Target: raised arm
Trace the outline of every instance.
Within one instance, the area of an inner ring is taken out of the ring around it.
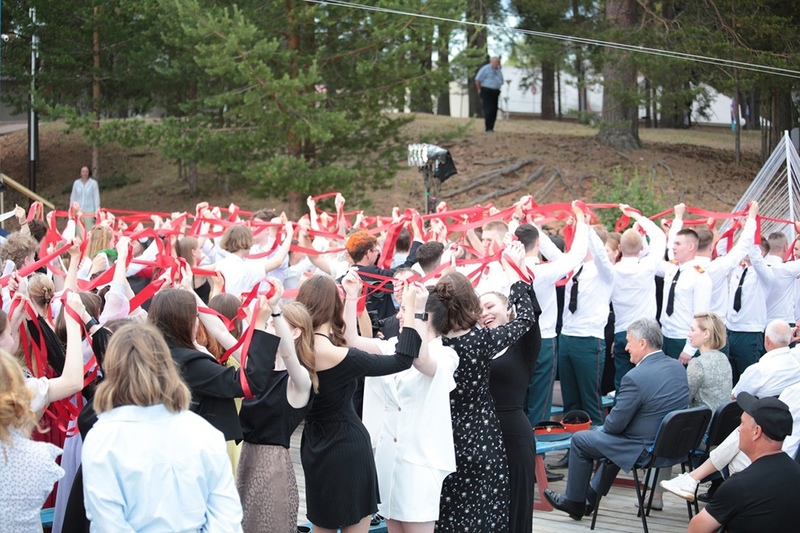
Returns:
[[[83,367],[82,332],[79,323],[65,310],[64,316],[66,325],[67,341],[65,361],[62,374],[58,377],[49,380],[48,402],[52,402],[69,397],[83,389],[84,374]],[[67,305],[80,315],[86,312],[79,295],[71,291],[67,296]]]
[[[486,328],[485,333],[493,350],[487,352],[491,358],[499,351],[517,341],[532,325],[536,319],[532,301],[529,292],[532,286],[525,281],[512,281],[515,275],[517,280],[519,275],[513,274],[508,274],[512,284],[509,296],[509,305],[516,305],[516,319],[496,328]],[[520,242],[513,242],[505,249],[502,261],[507,272],[513,271],[508,263],[513,262],[520,268],[524,268],[524,248]]]
[[[287,399],[290,405],[297,409],[304,407],[309,402],[312,385],[312,381],[308,371],[300,363],[297,356],[294,340],[289,326],[284,317],[279,304],[279,299],[270,298],[271,314],[276,334],[281,338],[278,352],[289,374],[289,379],[287,387]]]
[[[357,303],[362,291],[363,283],[356,270],[352,267],[342,279],[342,284],[345,294],[344,319],[345,321],[345,338],[347,345],[372,354],[382,354],[380,348],[373,338],[371,338],[359,335],[357,325]]]
[[[265,273],[269,273],[282,265],[285,259],[288,254],[293,236],[293,222],[287,221],[284,226],[285,231],[283,240],[273,256],[264,263]]]

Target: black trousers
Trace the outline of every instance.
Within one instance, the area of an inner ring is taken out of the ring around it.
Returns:
[[[497,115],[500,90],[482,87],[480,92],[485,120],[485,127],[486,131],[493,131]]]

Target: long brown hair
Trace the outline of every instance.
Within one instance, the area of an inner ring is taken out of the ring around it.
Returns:
[[[295,349],[298,359],[301,364],[309,373],[314,391],[318,393],[318,378],[315,367],[314,331],[311,317],[304,305],[295,301],[283,304],[282,309],[283,316],[289,325],[300,330],[300,336],[294,341]]]
[[[198,315],[196,301],[193,295],[186,291],[178,289],[167,289],[158,293],[153,298],[148,313],[148,322],[159,329],[167,342],[176,346],[193,349],[195,348],[194,340],[195,326]]]
[[[333,279],[324,275],[316,275],[311,277],[300,286],[296,300],[304,305],[310,314],[314,331],[326,323],[331,323],[332,343],[337,346],[346,346],[344,334],[344,320],[343,316],[344,306],[339,294],[337,286]]]
[[[105,378],[98,387],[94,399],[94,408],[99,413],[105,412],[117,407],[127,405],[147,406],[163,404],[169,412],[175,413],[188,409],[191,399],[190,390],[180,376],[169,349],[160,331],[155,326],[144,324],[131,324],[122,327],[112,336],[105,354],[104,372]]]
[[[90,292],[79,292],[79,296],[87,312],[91,318],[98,319],[101,313],[102,299],[97,294]],[[66,345],[67,341],[65,311],[65,307],[62,306],[55,321],[54,330],[57,337],[62,344]]]

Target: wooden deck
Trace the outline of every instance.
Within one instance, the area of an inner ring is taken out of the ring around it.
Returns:
[[[635,504],[636,494],[632,486],[619,486],[615,485],[610,492],[601,502],[595,531],[599,533],[638,533],[642,531],[641,519],[637,517]],[[685,533],[689,521],[685,501],[666,492],[664,499],[664,511],[652,511],[648,519],[649,530],[654,533]],[[534,533],[590,532],[591,517],[586,517],[580,521],[573,521],[567,514],[557,511],[548,512],[534,511]],[[300,500],[298,516],[298,524],[306,524],[305,480],[300,460],[300,442],[303,425],[301,425],[292,437],[291,448],[291,455],[297,478]],[[565,492],[566,480],[550,484],[550,488],[558,492]],[[546,463],[556,462],[564,453],[558,452],[548,455]],[[632,476],[620,473],[620,479],[632,479]]]
[[[643,531],[641,518],[637,516],[636,501],[636,493],[632,484],[632,475],[620,474],[618,479],[631,481],[628,485],[614,485],[608,495],[601,500],[595,531],[599,533],[639,533]],[[679,498],[669,493],[664,494],[664,511],[652,511],[647,519],[649,530],[653,533],[685,533],[688,527],[689,519],[685,500]],[[555,510],[551,512],[534,511],[534,533],[590,532],[591,517],[585,517],[580,521],[573,520],[565,513]],[[549,484],[551,489],[563,493],[566,487],[566,477],[564,481]],[[554,462],[562,457],[563,453],[555,453],[548,456],[546,463]],[[640,471],[640,480],[645,475]],[[567,470],[556,470],[565,474]],[[700,509],[705,505],[700,502]],[[698,492],[706,492],[703,488]]]

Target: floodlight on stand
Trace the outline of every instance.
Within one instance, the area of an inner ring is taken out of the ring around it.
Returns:
[[[425,186],[426,204],[426,213],[434,213],[440,184],[456,173],[457,171],[449,151],[436,145],[420,143],[421,144],[410,144],[408,148],[408,166],[417,166],[422,174]]]

